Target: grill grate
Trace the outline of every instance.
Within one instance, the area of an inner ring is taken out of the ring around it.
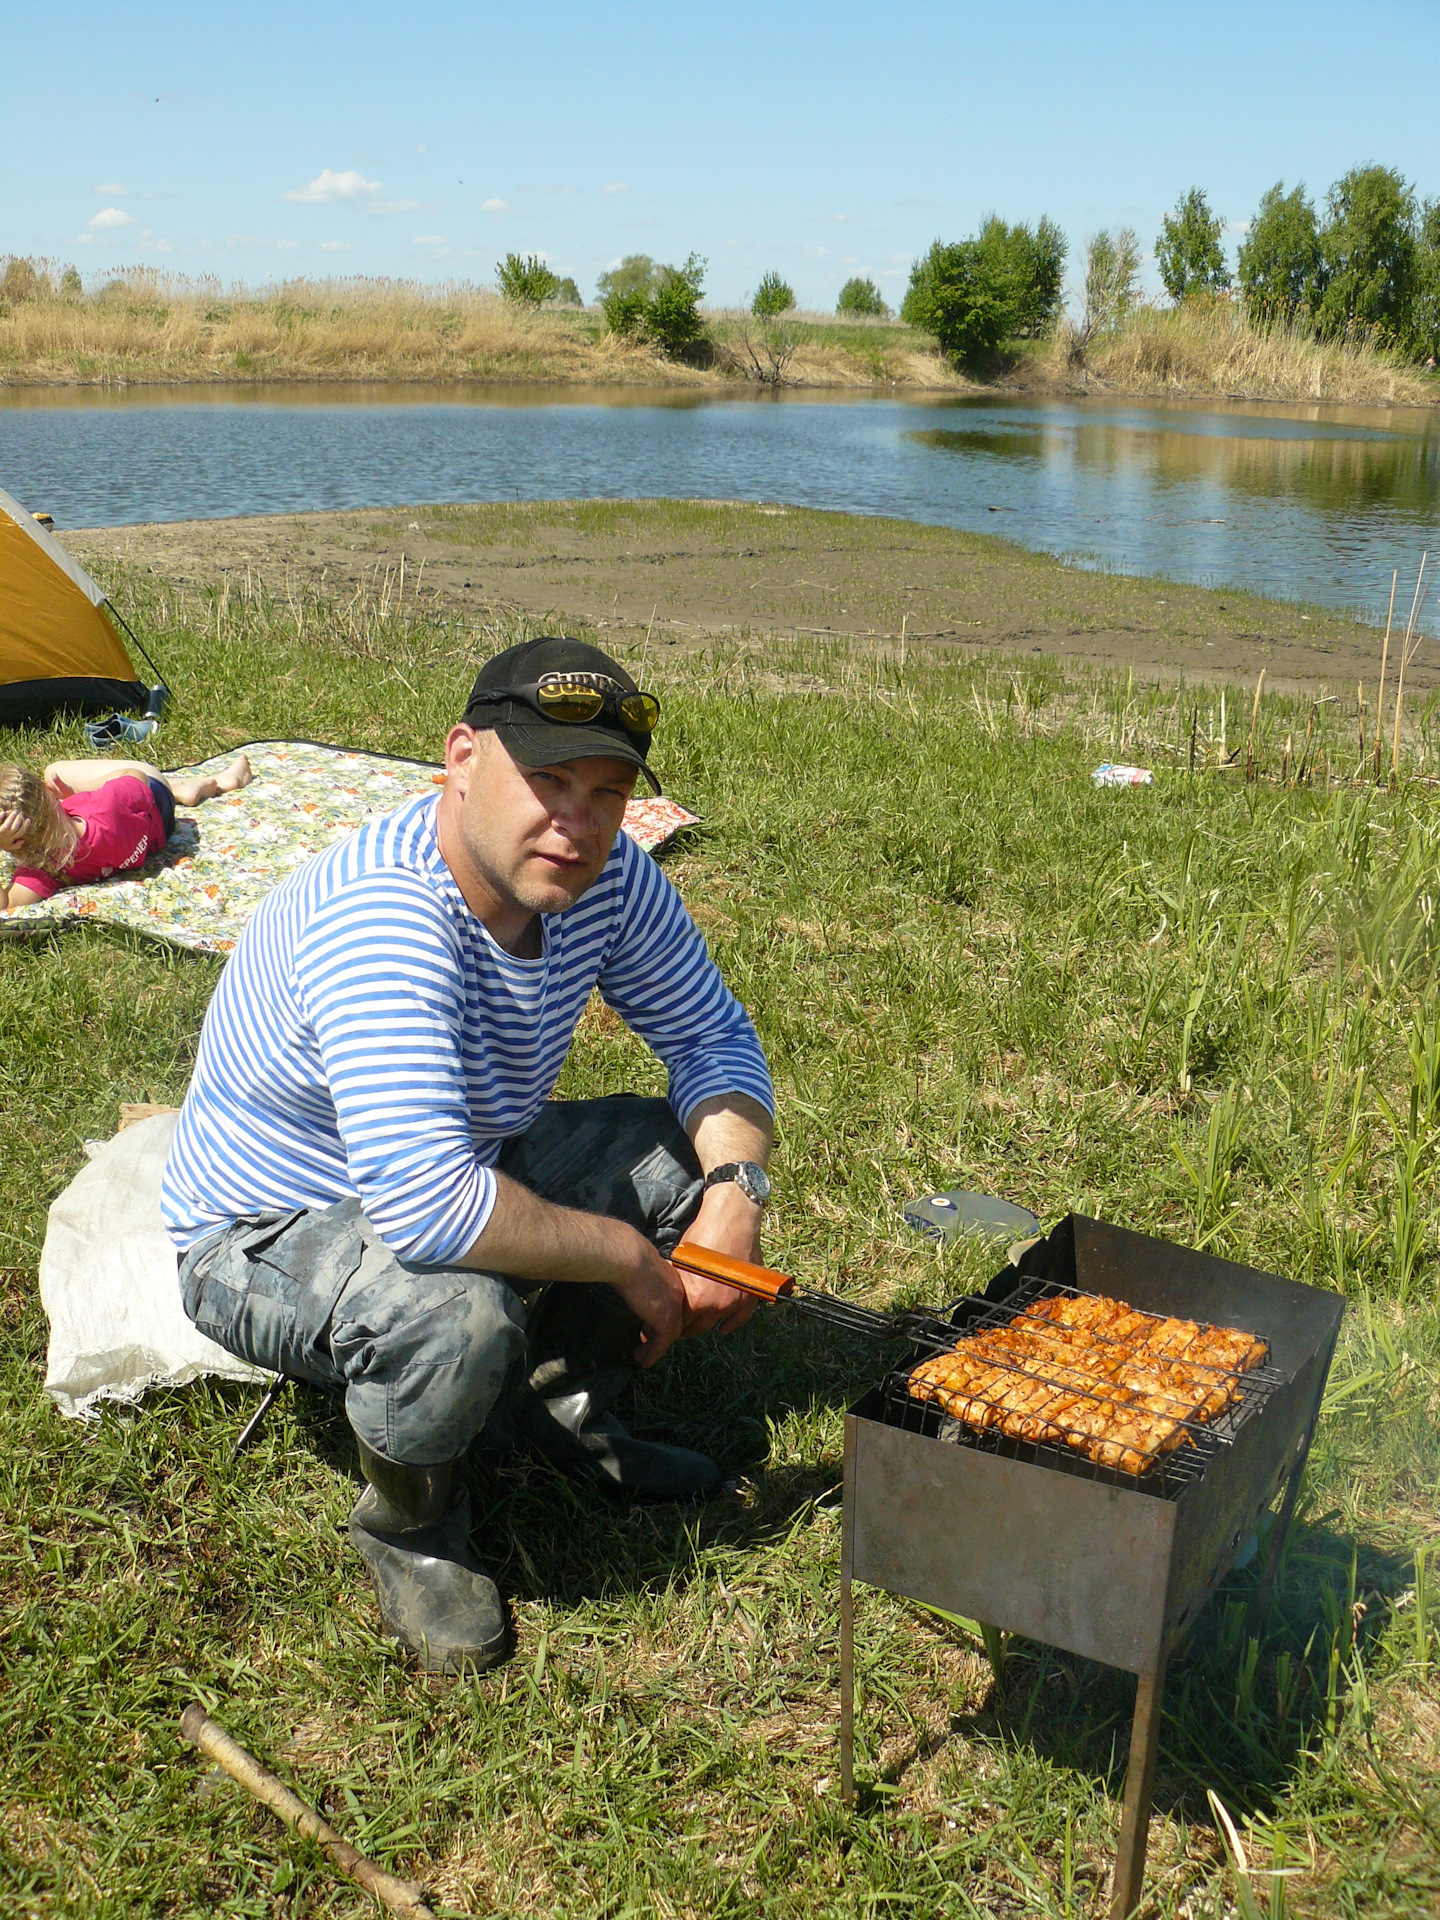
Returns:
[[[910,1378],[919,1361],[914,1360],[888,1374],[882,1388],[886,1424],[1120,1487],[1171,1499],[1203,1475],[1209,1461],[1232,1441],[1242,1425],[1269,1397],[1285,1376],[1266,1364],[1241,1371],[1204,1363],[1186,1362],[1196,1372],[1234,1390],[1238,1397],[1215,1417],[1206,1421],[1166,1414],[1181,1427],[1181,1443],[1170,1452],[1158,1453],[1138,1471],[1093,1460],[1083,1449],[1097,1439],[1038,1408],[1030,1416],[1044,1420],[1054,1437],[1021,1440],[992,1425],[981,1426],[952,1416],[933,1398],[917,1398]],[[963,1303],[952,1324],[918,1315],[929,1323],[916,1344],[929,1350],[962,1348],[970,1336],[1019,1324],[1053,1348],[1057,1359],[1073,1365],[1075,1349],[1064,1350],[1062,1328],[1034,1311],[1041,1301],[1057,1296],[1095,1300],[1102,1296],[1043,1280],[1029,1280],[997,1304]],[[1061,1388],[1045,1374],[1027,1367],[1023,1359],[987,1355],[987,1363],[1019,1379],[1101,1404],[1120,1404],[1102,1380],[1080,1389],[1071,1381]],[[965,1396],[974,1404],[999,1408],[1003,1403],[969,1387]],[[1092,1345],[1125,1352],[1124,1344],[1090,1332]]]

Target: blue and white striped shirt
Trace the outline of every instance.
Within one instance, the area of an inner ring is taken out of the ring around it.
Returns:
[[[300,868],[260,905],[224,971],[204,1022],[198,1057],[163,1179],[161,1212],[180,1252],[239,1217],[325,1206],[356,1195],[384,1242],[401,1258],[441,1264],[464,1255],[486,1225],[497,1192],[493,1167],[503,1142],[527,1129],[552,1091],[593,986],[669,1068],[669,1100],[681,1122],[706,1098],[738,1090],[774,1111],[770,1077],[753,1025],[724,984],[677,892],[652,859],[622,832],[597,882],[572,908],[541,918],[543,954],[524,960],[502,950],[468,908],[437,846],[436,797],[430,794],[375,820]]]

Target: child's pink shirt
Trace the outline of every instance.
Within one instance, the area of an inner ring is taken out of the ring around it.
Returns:
[[[151,851],[165,846],[166,840],[163,822],[147,781],[135,775],[122,775],[93,791],[73,794],[59,802],[65,814],[84,822],[85,832],[68,867],[59,876],[23,865],[16,868],[11,884],[22,885],[41,899],[50,897],[63,885],[78,885],[140,866]]]

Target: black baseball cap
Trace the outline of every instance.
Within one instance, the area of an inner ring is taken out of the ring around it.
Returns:
[[[628,672],[599,648],[569,636],[544,636],[511,646],[488,660],[474,682],[462,720],[477,730],[493,729],[516,763],[535,770],[586,757],[609,757],[638,766],[658,794],[663,789],[647,762],[650,735],[628,729],[609,704],[591,721],[576,723],[547,718],[523,697],[508,701],[495,697],[513,689],[532,685],[549,673],[593,673],[608,676],[627,694],[640,691]]]

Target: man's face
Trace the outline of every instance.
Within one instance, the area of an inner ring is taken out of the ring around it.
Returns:
[[[554,913],[572,906],[597,881],[611,851],[638,776],[638,768],[618,758],[582,758],[543,769],[527,769],[513,760],[493,731],[477,731],[462,723],[451,730],[446,747],[447,788],[441,802],[448,861],[468,868],[455,874],[468,899],[475,880],[503,912]]]

